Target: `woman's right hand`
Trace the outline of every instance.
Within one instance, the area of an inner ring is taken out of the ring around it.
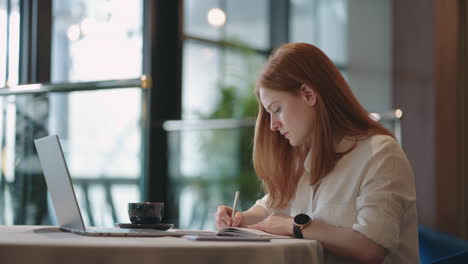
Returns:
[[[223,206],[218,206],[217,211],[215,214],[217,228],[220,229],[226,227],[237,227],[241,226],[243,218],[243,213],[238,211],[235,214],[235,218],[231,221],[232,208],[231,207]]]

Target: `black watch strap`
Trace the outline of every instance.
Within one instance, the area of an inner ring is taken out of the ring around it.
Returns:
[[[303,236],[302,229],[306,227],[310,224],[311,220],[311,218],[306,214],[301,214],[303,213],[299,214],[294,217],[293,234],[295,238],[304,238]]]
[[[293,232],[294,238],[298,238],[303,239],[303,236],[301,226],[295,225],[293,225]]]

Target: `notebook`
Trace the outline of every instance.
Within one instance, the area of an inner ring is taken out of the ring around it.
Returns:
[[[260,230],[254,229],[235,227],[227,227],[219,230],[217,233],[218,236],[222,236],[241,237],[255,237],[278,238],[293,238],[289,236],[278,235],[265,232]]]
[[[246,228],[234,227],[228,227],[220,229],[216,234],[214,237],[212,234],[208,235],[189,235],[185,236],[187,239],[201,241],[269,241],[272,239],[288,239],[293,237],[272,234],[259,230]]]

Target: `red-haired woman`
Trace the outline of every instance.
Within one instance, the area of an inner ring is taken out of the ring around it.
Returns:
[[[220,205],[216,214],[218,228],[233,226],[253,228],[276,234],[286,235],[319,241],[326,250],[326,262],[341,263],[347,260],[362,263],[419,263],[418,250],[416,202],[414,179],[411,167],[402,149],[388,130],[371,118],[355,97],[338,69],[322,51],[311,45],[303,43],[291,43],[279,47],[268,61],[257,82],[256,93],[260,103],[255,132],[253,160],[256,173],[263,182],[267,195],[248,210],[236,213],[232,222],[230,216],[232,208]]]

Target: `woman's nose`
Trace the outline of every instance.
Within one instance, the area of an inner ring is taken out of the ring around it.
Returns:
[[[274,131],[278,130],[280,126],[280,122],[274,118],[271,118],[270,123],[270,128],[273,132]]]

